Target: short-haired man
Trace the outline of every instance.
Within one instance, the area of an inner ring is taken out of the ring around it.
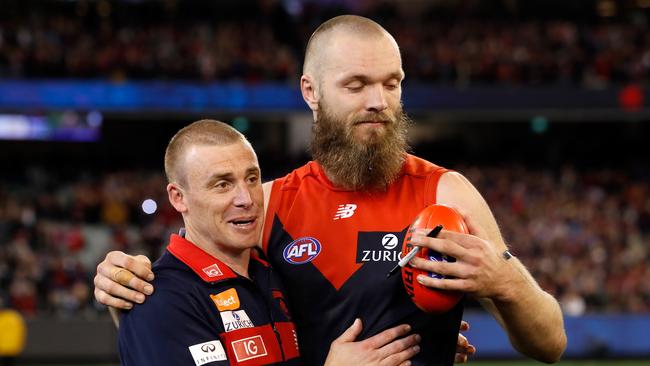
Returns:
[[[119,336],[120,359],[123,365],[172,365],[235,364],[234,360],[255,360],[257,364],[300,364],[294,324],[281,306],[284,298],[279,279],[268,270],[268,264],[250,255],[258,240],[264,211],[260,171],[255,153],[246,139],[233,128],[221,122],[204,120],[185,126],[171,140],[165,153],[165,171],[169,181],[167,188],[169,201],[183,217],[184,230],[182,235],[172,235],[167,249],[154,266],[156,292],[148,300],[123,316]]]

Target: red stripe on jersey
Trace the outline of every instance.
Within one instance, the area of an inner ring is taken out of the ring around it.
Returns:
[[[279,322],[275,324],[277,330],[280,335],[282,344],[281,344],[286,360],[299,357],[300,356],[299,351],[298,340],[296,330],[294,324],[290,322]]]

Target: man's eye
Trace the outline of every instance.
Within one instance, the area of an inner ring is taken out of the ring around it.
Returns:
[[[355,84],[350,84],[346,86],[346,89],[350,90],[348,91],[356,92],[361,91],[363,88],[363,84],[357,83],[353,83]]]
[[[224,190],[228,188],[229,186],[229,182],[225,181],[220,181],[215,184],[215,188],[222,190]]]
[[[255,176],[250,176],[248,179],[249,184],[254,184],[258,182],[259,180],[258,176],[254,175]]]

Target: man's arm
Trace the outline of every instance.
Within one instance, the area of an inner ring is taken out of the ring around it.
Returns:
[[[483,198],[470,182],[458,173],[447,173],[441,178],[438,188],[438,202],[456,208],[464,218],[471,235],[455,233],[443,230],[437,238],[427,238],[422,235],[415,240],[418,244],[455,257],[457,262],[451,263],[428,261],[417,258],[412,261],[414,266],[421,269],[455,277],[454,279],[436,279],[420,275],[417,280],[428,287],[462,291],[477,298],[481,303],[496,319],[506,331],[513,346],[523,354],[544,362],[557,362],[566,348],[566,335],[564,329],[562,314],[558,303],[551,295],[542,290],[521,262],[516,258],[504,259],[503,254],[507,248],[492,212]]]

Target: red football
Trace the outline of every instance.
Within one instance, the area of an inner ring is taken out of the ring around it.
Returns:
[[[407,264],[402,269],[402,277],[405,288],[414,303],[425,312],[442,313],[450,310],[461,300],[462,293],[455,291],[437,290],[429,288],[417,282],[417,276],[421,274],[435,278],[446,278],[444,276],[414,268]],[[402,250],[402,257],[409,253],[413,247],[411,243],[411,229],[426,229],[430,230],[441,224],[445,230],[463,233],[468,233],[467,227],[461,215],[451,207],[435,204],[427,207],[419,213],[407,231]],[[455,258],[440,253],[423,247],[415,256],[426,259],[440,261],[454,262]]]

